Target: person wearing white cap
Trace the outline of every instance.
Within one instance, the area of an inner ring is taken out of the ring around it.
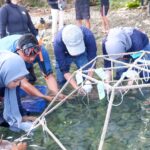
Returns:
[[[68,81],[71,76],[71,73],[69,73],[71,63],[73,62],[76,64],[77,68],[80,68],[81,67],[96,57],[97,53],[97,48],[95,39],[93,33],[87,28],[83,26],[79,27],[77,25],[73,25],[72,24],[65,26],[63,29],[58,32],[54,41],[54,53],[56,58],[57,64],[56,68],[57,80],[60,85],[62,85],[67,79]],[[70,83],[75,89],[79,87],[78,86],[74,80],[71,80]],[[86,69],[92,68],[91,67],[92,63],[91,66],[90,64]]]
[[[122,53],[139,51],[142,50],[150,50],[150,46],[148,36],[143,32],[136,28],[128,27],[122,27],[118,28],[114,28],[110,30],[107,36],[103,39],[102,44],[102,50],[104,55],[111,55],[109,56],[112,60],[113,59],[129,63],[131,57],[128,55],[123,55]],[[122,73],[126,71],[127,69],[122,68],[116,70],[116,77],[114,78],[118,79],[121,77]],[[107,68],[111,67],[111,62],[106,60],[104,60],[104,67]],[[111,79],[111,70],[107,72],[109,76],[109,79],[107,80]],[[114,56],[111,54],[120,54],[121,52],[121,55],[114,55]],[[114,65],[119,65],[115,63]]]

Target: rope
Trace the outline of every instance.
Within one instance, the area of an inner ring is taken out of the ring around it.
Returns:
[[[15,140],[22,141],[25,139],[31,134],[33,133],[31,132],[37,128],[37,127],[42,126],[44,132],[48,133],[59,146],[61,149],[66,150],[66,149],[63,145],[52,132],[48,129],[47,124],[45,118],[45,116],[51,113],[64,103],[65,101],[80,89],[86,80],[92,81],[94,84],[98,84],[99,82],[103,82],[104,86],[105,91],[106,89],[107,95],[107,99],[109,103],[108,106],[104,124],[99,145],[99,149],[97,150],[102,150],[109,121],[112,108],[112,106],[117,106],[121,105],[124,99],[125,94],[127,94],[129,90],[129,89],[138,88],[142,95],[143,95],[142,89],[140,88],[146,87],[150,87],[150,84],[144,84],[142,79],[147,79],[150,78],[150,76],[146,76],[146,73],[143,78],[139,78],[141,77],[131,74],[132,78],[130,79],[129,75],[129,79],[125,79],[125,75],[124,73],[118,81],[113,80],[108,83],[110,84],[106,83],[102,78],[102,81],[83,73],[85,73],[89,71],[83,69],[89,65],[89,64],[93,63],[93,67],[99,58],[100,60],[101,58],[106,59],[112,62],[113,63],[119,63],[123,65],[127,68],[128,68],[128,71],[137,71],[137,74],[139,75],[142,71],[149,74],[150,72],[149,68],[150,62],[149,62],[145,59],[140,59],[146,54],[150,54],[150,52],[142,51],[141,52],[141,56],[135,60],[133,64],[130,64],[107,58],[104,58],[107,56],[101,56],[103,55],[98,56],[85,65],[81,68],[73,73],[70,79],[65,84],[63,87],[57,94],[52,101],[44,111],[41,115],[41,116],[37,118],[29,132],[18,139]],[[80,88],[76,89],[69,93],[69,95],[59,102],[57,104],[53,105],[55,101],[59,98],[59,96],[68,85],[70,80],[75,77],[75,76],[80,70],[82,73],[82,77],[85,78],[85,79],[79,87]],[[114,104],[113,101],[114,101],[115,91],[119,90],[121,96],[121,100],[118,104]],[[123,86],[123,82],[127,82],[131,80],[131,79],[136,83],[133,85],[127,85]],[[111,69],[113,70],[117,69],[116,67],[112,67],[110,68],[103,68],[103,70]],[[145,62],[142,64],[136,64],[139,62]],[[92,67],[91,71],[95,71],[96,70]],[[108,97],[111,90],[110,100]],[[130,53],[126,53],[126,55],[128,54]],[[125,54],[121,54],[119,55],[123,55]],[[88,98],[88,102],[89,104],[89,100]],[[146,81],[148,80],[143,80]]]
[[[64,146],[54,134],[48,129],[47,124],[45,118],[44,118],[40,120],[40,124],[42,125],[43,129],[43,131],[48,133],[59,146],[62,150],[67,150]]]

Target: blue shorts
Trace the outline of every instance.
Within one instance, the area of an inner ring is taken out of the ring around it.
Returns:
[[[90,18],[90,7],[89,0],[76,0],[75,5],[76,19],[76,20],[80,20],[84,19],[89,20]]]
[[[50,5],[52,9],[59,9],[58,6],[58,4],[48,4]]]
[[[100,7],[100,10],[101,16],[107,16],[109,8],[109,6],[106,6],[104,5]]]

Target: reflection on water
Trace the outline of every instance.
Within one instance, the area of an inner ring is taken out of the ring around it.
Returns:
[[[97,99],[92,99],[89,103],[86,99],[80,100],[83,98],[77,98],[76,100],[72,100],[65,103],[55,111],[46,118],[49,129],[52,131],[68,150],[97,150],[106,112],[107,107],[107,103],[106,99],[101,101]],[[144,93],[144,97],[140,96],[137,91],[130,92],[124,97],[124,101],[121,105],[117,107],[113,107],[106,138],[103,150],[150,150],[150,115],[149,111],[150,105],[143,103],[149,100],[149,91],[145,89]],[[29,150],[58,150],[60,149],[50,136],[43,132],[42,128],[38,128],[32,137],[32,140],[28,140]],[[15,133],[11,132],[4,128],[0,128],[0,132],[4,134],[5,138],[14,137],[16,138],[20,136],[21,133]]]

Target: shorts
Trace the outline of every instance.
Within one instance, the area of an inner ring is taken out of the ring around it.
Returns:
[[[58,6],[58,4],[49,4],[52,9],[59,9]]]
[[[100,7],[100,12],[101,16],[107,16],[109,8],[109,6],[106,6],[104,5]]]
[[[90,8],[89,1],[87,0],[81,0],[83,1],[76,0],[75,6],[76,16],[76,20],[80,20],[84,19],[89,20],[90,18]]]

